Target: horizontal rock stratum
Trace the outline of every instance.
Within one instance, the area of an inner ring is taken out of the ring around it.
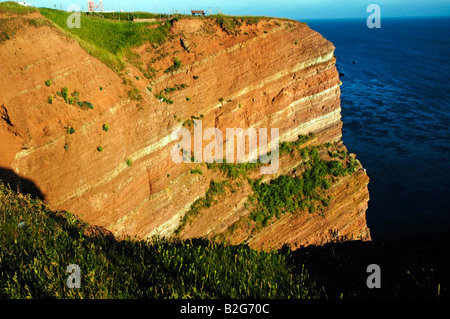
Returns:
[[[347,151],[341,141],[342,125],[340,111],[340,81],[336,68],[333,44],[303,23],[280,19],[262,19],[256,24],[242,24],[233,32],[224,29],[210,19],[179,19],[171,26],[171,38],[158,47],[148,43],[134,49],[140,63],[129,63],[123,73],[117,74],[81,48],[76,42],[48,24],[37,27],[25,24],[9,39],[0,43],[0,166],[3,178],[17,185],[34,184],[48,205],[55,209],[70,211],[88,223],[105,227],[116,235],[147,237],[155,234],[185,238],[208,237],[235,243],[244,242],[255,248],[320,244],[338,238],[371,240],[365,217],[369,199],[368,186],[369,178],[360,165],[352,174],[337,179],[326,192],[330,202],[320,214],[301,211],[275,218],[265,227],[251,227],[248,199],[253,190],[243,178],[239,185],[216,197],[212,205],[201,210],[180,229],[181,220],[195,202],[204,196],[212,180],[219,181],[227,179],[220,170],[207,168],[205,164],[173,163],[170,152],[176,143],[171,140],[171,133],[192,118],[201,118],[204,129],[214,127],[224,132],[229,128],[279,128],[281,142],[295,141],[299,135],[315,134],[304,146],[332,145],[329,150]],[[283,174],[292,174],[293,169],[302,163],[302,158],[286,154],[280,157],[280,171],[274,176],[264,176],[266,181]],[[92,105],[94,109],[84,109],[67,103],[56,93],[64,87]],[[152,75],[148,80],[140,65],[151,65]],[[140,99],[131,99],[129,92],[135,89],[142,95]],[[161,91],[172,103],[166,103],[154,95]],[[166,72],[175,62],[181,62],[178,67]],[[32,18],[43,19],[39,13],[32,13]],[[202,174],[191,173],[197,168]],[[12,19],[1,14],[0,19]],[[251,174],[258,179],[258,171]],[[102,129],[108,123],[109,130]]]

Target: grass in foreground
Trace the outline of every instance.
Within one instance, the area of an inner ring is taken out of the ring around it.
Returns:
[[[0,285],[0,298],[207,298],[310,298],[317,297],[314,286],[302,268],[295,268],[291,262],[291,251],[286,249],[280,251],[262,252],[250,249],[247,245],[228,246],[205,240],[180,241],[157,238],[147,241],[128,238],[118,239],[102,233],[65,212],[53,212],[36,200],[12,191],[0,183]],[[69,275],[66,270],[70,264],[77,264],[81,269],[81,289],[69,289],[65,283]]]

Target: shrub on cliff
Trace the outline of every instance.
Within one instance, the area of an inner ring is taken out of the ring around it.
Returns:
[[[173,100],[170,99],[163,95],[162,91],[159,93],[153,95],[161,102],[163,102],[169,104],[173,104]]]
[[[69,127],[65,127],[67,133],[72,134],[76,133],[75,132],[75,129],[71,126],[67,126]]]
[[[61,95],[65,101],[67,103],[68,103],[69,93],[68,93],[69,91],[67,87],[63,87],[60,92],[61,94]]]
[[[177,57],[176,56],[173,60],[173,65],[172,65],[165,70],[164,73],[169,73],[174,71],[180,68],[181,66],[181,62],[179,58]]]
[[[128,97],[132,100],[137,101],[141,101],[143,98],[140,92],[137,88],[132,88],[132,89],[128,91]]]
[[[94,109],[94,108],[93,104],[87,101],[82,101],[84,102],[77,102],[78,105],[83,109]]]
[[[203,171],[199,168],[193,168],[195,169],[191,169],[191,174],[196,174],[203,175]]]

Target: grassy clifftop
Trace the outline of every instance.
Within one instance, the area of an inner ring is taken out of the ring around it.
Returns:
[[[45,8],[25,7],[11,1],[0,3],[0,13],[18,15],[25,15],[39,11],[48,21],[42,20],[48,23],[41,23],[35,26],[45,25],[49,25],[58,29],[67,36],[77,41],[83,49],[93,56],[99,59],[109,67],[117,72],[125,68],[125,56],[130,53],[130,49],[146,42],[148,42],[158,45],[164,42],[169,35],[170,22],[162,23],[158,22],[152,23],[135,23],[124,20],[119,21],[95,16],[85,13],[79,13],[80,23],[80,27],[69,28],[67,20],[76,21],[70,17],[72,13],[64,11]]]
[[[18,3],[11,1],[8,1],[0,3],[0,13],[7,13],[26,14],[38,11],[37,10],[37,8],[33,7],[28,7],[20,5]]]
[[[173,20],[166,15],[158,15],[146,12],[128,12],[104,13],[97,15],[81,12],[79,13],[80,27],[69,28],[67,20],[75,21],[71,12],[45,8],[25,7],[11,1],[0,3],[0,13],[9,13],[24,15],[39,11],[50,23],[45,25],[52,25],[68,36],[74,39],[90,54],[100,60],[117,73],[126,67],[126,56],[133,56],[130,50],[146,42],[151,43],[156,47],[162,44],[170,37],[169,30],[174,21],[184,18],[194,18],[189,15],[178,15]],[[255,24],[262,19],[269,19],[265,17],[234,17],[220,14],[206,17],[213,21],[224,30],[230,34],[234,34],[237,28],[243,24]],[[133,18],[155,19],[155,22],[133,22]]]
[[[309,298],[317,296],[314,285],[303,270],[293,267],[290,250],[261,252],[249,249],[246,245],[228,246],[204,240],[174,241],[157,239],[146,241],[128,238],[116,239],[108,231],[87,225],[66,212],[53,212],[39,201],[15,192],[0,182],[0,294],[0,298],[182,298]],[[81,289],[69,289],[66,284],[69,274],[65,271],[70,264],[78,264],[81,271]]]
[[[168,31],[170,27],[170,23],[157,23],[156,28],[147,28],[152,23],[135,23],[127,21],[117,21],[110,19],[106,19],[84,13],[80,13],[80,28],[69,28],[67,25],[67,20],[72,13],[51,9],[41,8],[39,10],[42,15],[54,23],[61,30],[66,34],[77,40],[86,51],[103,62],[112,69],[116,71],[120,71],[125,67],[124,56],[128,53],[131,48],[142,44],[148,42],[158,45],[164,42],[168,36]]]

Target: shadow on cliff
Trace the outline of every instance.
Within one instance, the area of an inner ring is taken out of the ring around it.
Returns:
[[[450,298],[450,260],[449,256],[450,248],[450,230],[438,237],[418,236],[413,238],[379,241],[352,241],[328,244],[321,246],[310,246],[301,248],[293,252],[294,261],[296,265],[304,265],[312,279],[316,282],[325,298],[333,299],[338,298],[350,299],[355,298],[362,299],[373,298]],[[368,272],[367,267],[372,264],[377,264],[380,268],[381,288],[368,288],[367,283],[368,277],[372,275],[373,271]]]
[[[2,181],[10,186],[12,190],[17,191],[23,194],[28,194],[35,198],[37,198],[41,200],[45,200],[45,196],[42,192],[34,182],[28,179],[22,177],[18,175],[13,171],[11,169],[0,167],[0,181]]]

